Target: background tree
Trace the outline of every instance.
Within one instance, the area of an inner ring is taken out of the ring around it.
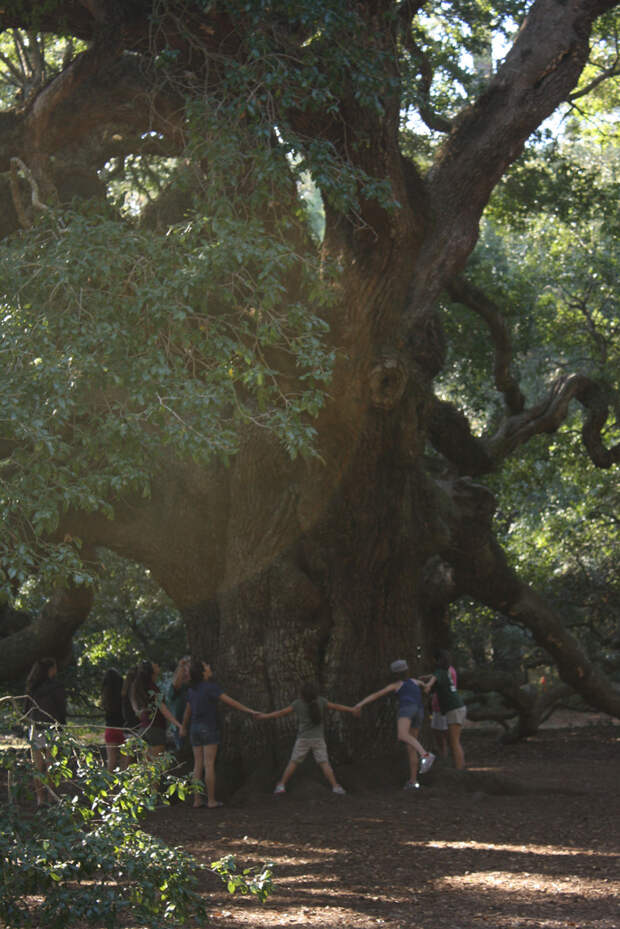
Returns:
[[[620,445],[607,411],[614,386],[609,366],[549,365],[527,395],[515,373],[509,323],[520,337],[560,303],[561,286],[541,306],[520,289],[499,297],[499,267],[488,295],[473,252],[489,198],[531,135],[559,106],[614,79],[611,1],[423,7],[407,2],[206,2],[5,4],[0,26],[65,37],[86,45],[26,103],[5,111],[0,128],[0,170],[5,170],[3,248],[5,378],[2,384],[4,567],[7,596],[34,573],[74,602],[95,572],[95,549],[104,547],[146,566],[181,611],[192,647],[213,656],[231,689],[256,706],[289,700],[303,676],[316,675],[325,689],[346,701],[379,682],[394,654],[406,654],[427,670],[433,646],[448,639],[448,605],[467,595],[525,627],[556,663],[561,678],[592,704],[619,713],[620,697],[552,608],[517,572],[500,547],[493,520],[496,488],[530,441],[557,432],[580,402],[585,448],[596,468],[611,469],[620,459]],[[469,421],[466,395],[452,403],[439,381],[449,355],[467,348],[439,305],[446,297],[483,320],[498,401]],[[7,636],[4,675],[20,673],[41,643],[34,628]],[[302,187],[309,176],[321,194],[326,229],[319,249]],[[597,282],[587,312],[598,333],[606,291]],[[507,43],[507,54],[490,69],[488,53],[497,34]],[[72,610],[75,621],[87,613],[88,603]],[[344,744],[363,741],[351,728]]]

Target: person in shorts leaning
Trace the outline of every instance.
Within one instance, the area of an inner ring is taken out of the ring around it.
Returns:
[[[431,729],[437,745],[437,749],[441,754],[443,758],[447,758],[449,749],[448,742],[448,723],[445,715],[441,713],[437,694],[435,691],[431,696]],[[447,671],[453,682],[455,688],[457,688],[457,672],[451,664]]]
[[[408,664],[403,658],[393,662],[390,666],[393,682],[380,690],[367,696],[356,705],[359,708],[387,694],[394,693],[398,699],[397,724],[397,739],[405,743],[408,751],[410,777],[403,789],[414,789],[419,787],[417,779],[418,772],[423,773],[429,770],[435,759],[435,754],[426,751],[417,738],[424,714],[422,697],[420,687],[421,682],[409,676]]]

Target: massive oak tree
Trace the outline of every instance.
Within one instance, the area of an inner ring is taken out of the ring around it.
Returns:
[[[33,61],[37,35],[71,38],[65,58],[43,75],[42,65],[0,119],[1,227],[14,277],[5,288],[7,338],[19,349],[9,358],[11,397],[4,394],[2,452],[5,481],[6,578],[16,550],[26,553],[12,577],[65,564],[65,588],[45,615],[29,626],[5,609],[0,674],[16,676],[43,650],[56,615],[60,651],[88,611],[89,597],[69,577],[85,573],[98,546],[145,564],[184,614],[192,648],[212,658],[229,690],[259,708],[289,702],[303,677],[316,676],[331,698],[351,702],[382,681],[390,660],[406,654],[418,672],[429,669],[433,646],[448,642],[447,609],[465,593],[525,626],[556,662],[562,679],[592,704],[618,716],[620,697],[563,626],[561,619],[511,568],[493,532],[494,499],[484,480],[534,436],[560,428],[573,401],[583,408],[583,450],[600,469],[618,466],[620,448],[601,439],[609,413],[606,389],[578,370],[566,373],[528,406],[513,370],[510,332],[499,309],[468,277],[467,266],[490,195],[533,133],[578,87],[596,21],[614,7],[612,0],[540,0],[511,12],[522,23],[501,63],[462,85],[461,104],[444,106],[432,78],[440,63],[432,32],[433,4],[387,0],[287,2],[165,2],[92,0],[39,3],[3,3],[0,28],[27,31]],[[504,401],[503,418],[488,435],[475,435],[462,410],[438,397],[433,385],[445,362],[445,339],[437,304],[446,296],[485,320],[495,360],[495,384]],[[326,228],[319,247],[305,218],[301,184],[310,176],[322,196]],[[462,71],[471,41],[450,63],[455,81]],[[132,207],[137,183],[149,198]],[[441,14],[456,21],[463,11],[450,6]],[[408,119],[406,151],[401,138],[404,111]],[[365,738],[353,727],[344,743]],[[109,198],[115,182],[126,197]]]

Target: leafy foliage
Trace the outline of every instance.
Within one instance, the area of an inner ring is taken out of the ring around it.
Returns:
[[[515,352],[515,367],[530,404],[543,397],[555,376],[579,370],[605,385],[617,420],[606,428],[605,441],[611,445],[618,440],[620,372],[619,310],[615,283],[620,265],[617,237],[617,154],[608,150],[604,170],[595,176],[591,148],[566,141],[563,147],[532,147],[499,188],[490,207],[472,263],[473,277],[496,302],[510,326]],[[580,435],[581,413],[576,407],[557,433],[532,440],[489,481],[498,499],[496,526],[500,540],[521,577],[549,598],[588,653],[615,677],[620,667],[620,644],[616,632],[620,595],[614,561],[619,542],[617,514],[619,502],[616,474],[596,468],[584,457]],[[505,412],[491,379],[492,357],[482,322],[461,307],[446,307],[446,323],[454,348],[440,389],[467,412],[476,432],[491,432]],[[464,602],[454,606],[455,630],[465,663],[491,660],[501,667],[504,644],[499,640],[510,621]],[[523,668],[547,667],[548,659],[522,630],[507,663]]]
[[[140,760],[112,773],[103,768],[98,750],[75,741],[68,731],[48,730],[49,768],[43,780],[54,801],[34,815],[26,811],[32,794],[33,768],[20,751],[0,751],[0,766],[9,783],[9,801],[0,807],[0,858],[3,870],[0,885],[0,917],[7,928],[47,925],[54,929],[86,923],[114,929],[134,920],[153,928],[181,926],[190,918],[207,919],[206,902],[199,892],[196,872],[205,867],[180,847],[172,848],[140,828],[140,821],[159,804],[187,797],[185,782],[168,774],[170,758],[164,755],[146,761],[144,744],[136,739],[122,747],[131,756],[137,753]],[[272,864],[238,873],[233,855],[211,866],[225,880],[230,892],[250,893],[263,903],[272,891]],[[0,729],[5,732],[15,724],[6,698],[1,705]],[[162,781],[164,787],[158,792],[153,788]]]
[[[113,519],[115,502],[129,492],[148,497],[153,464],[167,448],[173,455],[205,462],[216,456],[225,461],[237,451],[241,426],[251,423],[274,432],[293,455],[312,449],[312,421],[323,401],[321,386],[330,376],[331,355],[321,345],[327,325],[301,302],[289,298],[284,280],[300,272],[302,286],[320,302],[319,285],[311,283],[311,270],[283,240],[270,235],[258,221],[241,223],[232,217],[194,217],[163,236],[122,225],[105,212],[91,210],[65,212],[42,222],[38,230],[4,245],[0,259],[0,276],[4,284],[3,343],[6,376],[1,393],[6,438],[17,443],[3,474],[2,497],[4,582],[21,582],[36,569],[50,582],[65,570],[75,574],[79,540],[65,539],[51,549],[45,542],[57,531],[64,514],[75,509]],[[280,383],[282,366],[296,376],[300,388],[284,393]]]
[[[211,863],[211,870],[218,874],[226,886],[229,893],[233,894],[239,892],[243,895],[250,894],[257,897],[260,902],[265,902],[273,890],[273,866],[272,862],[267,862],[260,868],[248,868],[238,871],[236,861],[232,854]]]
[[[102,565],[93,604],[87,620],[74,637],[73,646],[74,662],[63,674],[74,706],[99,704],[103,675],[111,665],[123,673],[138,661],[146,657],[160,665],[164,669],[174,668],[179,657],[187,651],[186,631],[179,612],[142,566],[128,562],[106,551],[102,557]]]
[[[152,761],[131,764],[126,771],[110,773],[102,766],[99,752],[74,742],[66,731],[48,735],[50,766],[44,780],[56,801],[33,816],[25,813],[22,805],[32,790],[32,766],[18,753],[1,752],[0,762],[11,784],[9,803],[2,806],[1,852],[3,875],[0,893],[0,914],[7,929],[30,925],[69,926],[82,922],[110,927],[120,926],[132,917],[155,927],[182,925],[190,915],[205,915],[205,905],[197,890],[196,862],[180,848],[171,849],[139,827],[140,819],[159,802],[153,787],[165,773],[168,760],[164,755]],[[176,793],[182,800],[186,792],[182,781],[169,779],[163,803]],[[128,746],[127,751],[140,750],[139,744]]]

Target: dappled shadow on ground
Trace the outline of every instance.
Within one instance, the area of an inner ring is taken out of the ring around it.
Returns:
[[[270,859],[275,865],[275,891],[264,906],[249,898],[231,897],[215,876],[204,873],[204,888],[213,909],[209,925],[215,929],[243,927],[306,926],[312,929],[370,929],[489,929],[620,929],[620,814],[618,792],[620,781],[620,729],[608,725],[585,730],[546,730],[521,745],[500,747],[492,735],[468,732],[465,740],[470,768],[463,777],[442,764],[418,793],[405,792],[385,777],[377,788],[357,771],[338,772],[351,789],[346,797],[334,797],[319,781],[297,781],[286,796],[276,798],[266,794],[231,796],[223,810],[194,812],[182,805],[152,815],[148,827],[172,844],[182,844],[207,863],[232,852],[244,868]]]

